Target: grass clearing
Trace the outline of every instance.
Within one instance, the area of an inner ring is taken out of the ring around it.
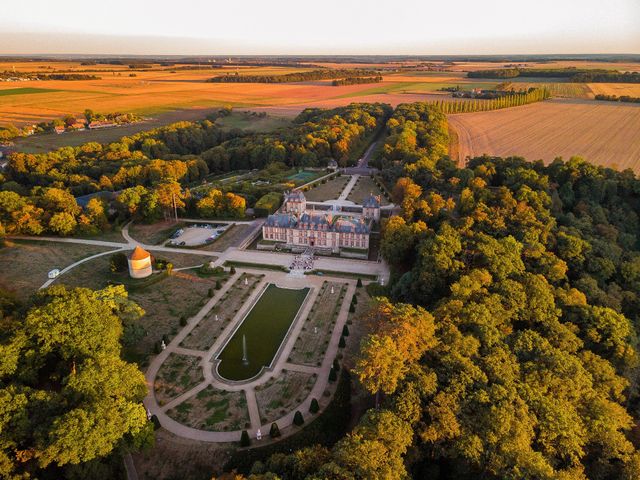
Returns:
[[[175,272],[170,276],[158,277],[158,281],[151,283],[146,280],[137,281],[129,279],[128,273],[116,274],[109,271],[110,255],[106,255],[76,267],[61,278],[60,282],[73,286],[82,286],[95,289],[102,288],[111,283],[123,283],[129,292],[129,297],[145,310],[145,314],[138,322],[140,337],[136,343],[125,347],[124,352],[127,359],[138,363],[144,368],[148,363],[149,357],[155,353],[155,348],[164,337],[166,344],[180,331],[180,317],[184,315],[188,318],[196,314],[208,299],[208,290],[215,287],[216,278],[202,278],[187,271]],[[175,268],[190,266],[213,260],[214,258],[163,252],[160,256],[174,264]],[[137,282],[146,282],[144,287],[136,289]]]
[[[48,280],[47,273],[52,269],[57,268],[62,269],[71,264],[86,257],[110,250],[110,248],[88,245],[33,240],[31,241],[4,239],[0,252],[0,267],[5,274],[0,280],[0,286],[16,294],[17,298],[23,301],[28,299],[43,284]],[[62,275],[57,282],[66,283],[68,274]]]
[[[204,250],[223,252],[231,247],[238,247],[246,238],[249,234],[253,226],[249,224],[234,224],[229,226],[221,236],[211,243],[202,248]]]
[[[152,224],[142,224],[132,223],[129,227],[129,234],[136,240],[145,244],[152,245],[162,245],[176,231],[181,228],[183,228],[187,225],[185,222],[164,221]]]
[[[256,387],[255,391],[262,424],[268,424],[275,421],[293,410],[304,401],[313,387],[317,375],[283,370],[280,376],[271,379],[262,386]],[[309,416],[308,412],[304,411],[302,415]]]
[[[215,124],[227,129],[239,129],[247,131],[260,132],[270,132],[279,128],[287,127],[291,125],[291,119],[287,117],[268,115],[264,117],[253,116],[251,111],[242,111],[240,112],[233,112],[231,115],[217,119]]]
[[[48,93],[61,91],[63,90],[52,89],[48,89],[29,87],[23,88],[0,89],[0,96],[21,95],[26,95],[44,93]]]
[[[253,269],[271,270],[275,271],[284,272],[289,272],[288,268],[280,265],[274,265],[254,263],[249,262],[231,261],[226,261],[224,264],[225,267],[233,267]]]
[[[156,377],[154,385],[154,391],[159,405],[163,405],[186,392],[205,380],[200,364],[201,358],[199,357],[171,353],[167,358],[160,368]],[[177,407],[183,410],[188,409],[187,402],[184,402]]]

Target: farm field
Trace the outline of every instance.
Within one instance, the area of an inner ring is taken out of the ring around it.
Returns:
[[[640,97],[640,84],[622,83],[589,83],[589,87],[594,95],[603,94],[608,95]]]
[[[547,88],[553,97],[557,97],[590,99],[594,96],[590,84],[584,83],[560,82],[549,82],[548,79],[541,79],[537,82],[535,79],[523,77],[521,80],[515,79],[506,83],[502,84],[502,88],[509,90],[526,90],[530,88]]]
[[[640,105],[558,99],[524,106],[496,111],[453,115],[449,116],[450,125],[455,129],[459,137],[459,159],[485,154],[502,156],[517,155],[532,161],[541,159],[548,163],[558,156],[568,159],[572,156],[579,155],[596,164],[621,169],[629,168],[640,172],[640,136],[637,129],[640,124]]]
[[[466,80],[464,72],[431,72],[421,71],[384,74],[384,82],[374,85],[368,84],[333,87],[330,81],[274,84],[206,83],[208,78],[229,73],[264,75],[307,71],[307,68],[267,67],[227,67],[220,69],[182,70],[156,66],[149,70],[130,69],[125,65],[100,65],[84,66],[71,62],[25,62],[16,64],[16,71],[46,73],[85,73],[100,76],[100,79],[72,81],[33,81],[1,83],[0,95],[4,96],[0,110],[0,125],[11,123],[19,126],[62,117],[67,114],[80,114],[87,108],[100,112],[129,112],[155,117],[144,127],[129,126],[100,133],[110,139],[95,138],[96,132],[82,132],[73,135],[65,134],[61,140],[66,144],[71,138],[86,141],[111,141],[111,135],[127,135],[144,128],[152,128],[169,122],[162,119],[164,113],[196,108],[204,118],[203,110],[226,105],[242,108],[300,105],[299,109],[286,109],[286,115],[295,115],[306,106],[319,102],[330,102],[324,106],[344,106],[343,99],[361,101],[385,101],[392,104],[415,100],[396,96],[408,93],[420,96],[444,87],[459,84],[489,88],[497,83],[492,81],[482,82]],[[0,71],[12,69],[13,65],[0,62]],[[223,121],[233,127],[237,119]],[[182,112],[174,121],[181,119],[186,112]],[[380,95],[384,98],[371,98]]]

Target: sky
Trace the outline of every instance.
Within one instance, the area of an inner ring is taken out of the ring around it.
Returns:
[[[0,17],[0,54],[135,54],[167,55],[352,54],[446,55],[462,54],[640,53],[640,0],[457,0],[453,1],[415,0],[324,0],[309,2],[302,0],[111,0],[102,1],[71,0],[9,0]]]

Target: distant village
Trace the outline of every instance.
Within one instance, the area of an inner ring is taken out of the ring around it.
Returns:
[[[67,132],[102,129],[117,127],[123,125],[139,122],[143,119],[137,115],[129,113],[114,113],[104,114],[96,113],[91,110],[86,110],[83,116],[67,115],[61,119],[29,125],[19,128],[12,126],[0,130],[0,146],[8,147],[7,143],[13,138],[21,137],[25,137],[37,134],[53,133],[60,134]],[[0,159],[2,155],[2,149],[0,149]]]

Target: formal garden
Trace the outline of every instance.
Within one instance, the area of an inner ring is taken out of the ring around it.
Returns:
[[[351,301],[355,290],[355,281],[307,277],[289,280],[284,272],[260,273],[254,270],[233,270],[225,275],[227,283],[221,282],[201,300],[203,305],[197,319],[187,319],[178,345],[165,346],[168,350],[154,377],[154,398],[162,415],[205,435],[235,434],[239,440],[241,431],[252,431],[255,436],[259,427],[267,437],[273,422],[285,430],[292,420],[298,427],[329,403],[335,387],[345,342],[344,332],[348,314],[344,301]],[[324,382],[313,399],[311,393],[321,376]],[[331,361],[324,361],[329,353]]]
[[[154,386],[156,395],[159,405],[163,405],[185,393],[203,381],[204,377],[200,365],[201,357],[171,353],[162,366],[156,377]]]
[[[329,180],[319,182],[309,187],[311,188],[305,188],[304,191],[305,198],[309,201],[321,202],[327,200],[337,199],[348,183],[351,177],[348,175],[342,175]]]
[[[381,205],[384,206],[390,204],[389,200],[385,197],[384,193],[378,186],[373,177],[364,175],[359,177],[346,199],[360,205],[371,195],[379,196]]]
[[[256,397],[260,414],[260,418],[263,425],[272,423],[290,412],[303,402],[311,390],[317,378],[317,374],[312,374],[287,370],[283,370],[279,376],[272,378],[266,383],[260,386],[256,387]]]
[[[299,334],[288,360],[292,363],[314,366],[320,366],[324,357],[330,339],[346,292],[347,284],[325,281],[322,286]]]
[[[223,332],[263,278],[263,275],[258,275],[245,273],[240,275],[237,279],[185,338],[180,345],[182,347],[195,350],[208,350]]]
[[[273,284],[269,284],[244,319],[217,357],[220,361],[217,371],[222,378],[234,381],[247,380],[257,375],[265,367],[270,366],[275,356],[309,292],[309,288],[296,289],[286,288],[280,288]]]
[[[167,412],[170,417],[183,424],[200,430],[213,431],[241,430],[248,427],[249,417],[246,398],[244,391],[231,391],[221,390],[209,385],[204,389]]]

